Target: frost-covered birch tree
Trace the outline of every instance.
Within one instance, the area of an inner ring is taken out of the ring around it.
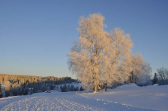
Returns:
[[[118,28],[116,28],[110,32],[108,38],[110,42],[110,45],[109,43],[106,51],[107,51],[106,55],[107,57],[106,61],[107,61],[105,66],[107,67],[106,72],[105,74],[107,79],[106,84],[106,89],[109,86],[111,86],[111,83],[116,82],[123,82],[128,79],[129,71],[132,70],[128,67],[130,62],[131,62],[130,56],[131,54],[131,49],[133,46],[133,44],[130,38],[130,35],[128,34],[124,34],[124,31]]]
[[[106,26],[103,22],[105,18],[100,14],[92,14],[87,18],[81,17],[81,19],[79,23],[80,28],[78,29],[80,33],[79,36],[79,40],[75,42],[72,44],[71,53],[68,53],[68,63],[70,71],[77,75],[78,80],[81,81],[85,89],[90,89],[94,88],[95,93],[96,92],[98,87],[105,84],[109,85],[114,81],[121,81],[130,73],[127,73],[126,70],[128,70],[126,65],[121,68],[121,64],[128,64],[128,62],[130,58],[131,49],[133,45],[130,38],[129,34],[124,34],[124,31],[120,30],[119,28],[115,28],[114,30],[109,33],[104,30]],[[124,73],[121,71],[125,71],[125,72]]]
[[[103,22],[105,18],[100,14],[92,14],[87,18],[81,17],[81,19],[79,22],[79,24],[80,28],[78,29],[80,33],[79,36],[79,40],[72,45],[71,53],[68,53],[69,60],[68,61],[69,67],[72,72],[76,74],[79,81],[81,81],[85,89],[86,88],[90,89],[94,88],[95,93],[97,90],[98,85],[102,84],[102,80],[101,82],[103,76],[101,72],[100,73],[103,64],[104,64],[103,58],[105,53],[102,51],[104,51],[104,47],[108,44],[106,38],[107,32],[103,30],[106,26]]]
[[[139,84],[139,85],[150,84],[149,81],[150,83],[150,78],[152,70],[149,63],[144,61],[142,58],[142,55],[139,53],[138,53],[134,56],[133,54],[132,57],[132,66],[131,64],[132,69],[130,79],[131,82]]]

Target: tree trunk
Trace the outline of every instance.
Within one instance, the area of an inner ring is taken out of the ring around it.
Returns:
[[[131,71],[130,76],[130,83],[133,83],[133,71]]]
[[[97,85],[98,84],[94,85],[94,93],[97,93]]]
[[[105,91],[107,91],[108,83],[108,81],[107,81],[105,89]]]

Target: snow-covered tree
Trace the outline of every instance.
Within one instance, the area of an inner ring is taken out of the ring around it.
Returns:
[[[142,59],[142,55],[139,53],[138,53],[134,56],[133,54],[132,57],[132,66],[131,64],[132,69],[130,78],[130,82],[136,83],[140,85],[149,84],[151,84],[150,78],[152,70],[149,63],[148,63],[143,60]]]
[[[106,56],[107,58],[105,60],[106,62],[105,66],[107,69],[106,68],[105,73],[107,80],[106,85],[109,86],[111,86],[111,83],[118,82],[122,83],[123,82],[128,79],[128,77],[130,74],[131,69],[128,67],[131,62],[131,56],[130,58],[131,52],[131,48],[133,47],[133,43],[131,42],[130,35],[128,34],[124,34],[124,31],[118,28],[114,28],[116,29],[112,30],[108,36],[109,45],[108,43],[106,49]]]
[[[11,85],[7,85],[7,87],[5,89],[5,97],[6,97],[10,96],[11,90]]]
[[[67,91],[71,91],[71,87],[70,84],[68,84]]]
[[[68,62],[70,70],[77,75],[78,80],[81,81],[84,87],[84,88],[88,88],[90,89],[94,88],[95,93],[97,90],[98,85],[102,84],[103,82],[101,81],[102,77],[102,73],[100,71],[104,63],[103,58],[104,54],[104,47],[106,47],[108,40],[107,42],[106,37],[108,33],[105,30],[104,32],[104,28],[106,25],[102,22],[104,21],[104,17],[100,14],[92,14],[87,18],[81,17],[81,19],[79,23],[80,28],[78,29],[80,33],[79,36],[79,40],[73,44],[71,51],[72,52],[68,54],[69,60]],[[87,85],[90,84],[90,86]]]
[[[98,87],[105,84],[109,85],[114,81],[121,81],[125,76],[129,74],[130,73],[120,73],[119,69],[123,60],[126,59],[129,61],[130,57],[129,57],[133,44],[130,39],[129,34],[124,34],[124,31],[123,31],[118,28],[115,29],[109,33],[104,30],[104,29],[106,25],[102,22],[104,21],[104,17],[100,14],[92,14],[87,18],[81,17],[81,19],[79,23],[80,28],[79,29],[80,34],[79,35],[79,40],[73,43],[71,50],[71,53],[68,53],[68,64],[71,71],[76,74],[78,79],[83,85],[85,89],[90,89],[94,88],[95,93],[96,92]]]

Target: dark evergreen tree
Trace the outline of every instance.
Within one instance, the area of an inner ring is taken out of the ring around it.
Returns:
[[[2,98],[2,93],[1,82],[0,85],[0,98]]]
[[[79,87],[77,85],[74,89],[74,91],[79,91]]]
[[[70,84],[68,84],[67,91],[71,91],[71,87]]]
[[[80,91],[83,91],[84,90],[82,86],[80,87]]]
[[[10,92],[11,94],[11,85],[8,85],[5,89],[5,97],[7,97],[11,95]]]
[[[52,84],[50,86],[51,91],[52,90],[56,87]]]
[[[153,84],[157,84],[158,82],[158,80],[157,73],[155,73],[153,81]]]
[[[71,91],[74,91],[74,85],[71,85]]]
[[[21,88],[20,87],[17,91],[17,95],[23,95]]]
[[[63,88],[61,84],[60,87],[61,93]]]
[[[13,89],[11,90],[12,96],[17,96],[17,89]]]
[[[67,88],[65,83],[64,86],[62,88],[62,92],[67,92]]]
[[[24,95],[27,95],[29,91],[30,90],[26,87],[24,90]]]

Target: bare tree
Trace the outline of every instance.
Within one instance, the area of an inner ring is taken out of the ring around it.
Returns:
[[[164,84],[162,85],[167,84],[168,78],[168,69],[167,69],[163,67],[158,69],[157,70],[158,74],[160,81],[161,79],[161,84]]]

